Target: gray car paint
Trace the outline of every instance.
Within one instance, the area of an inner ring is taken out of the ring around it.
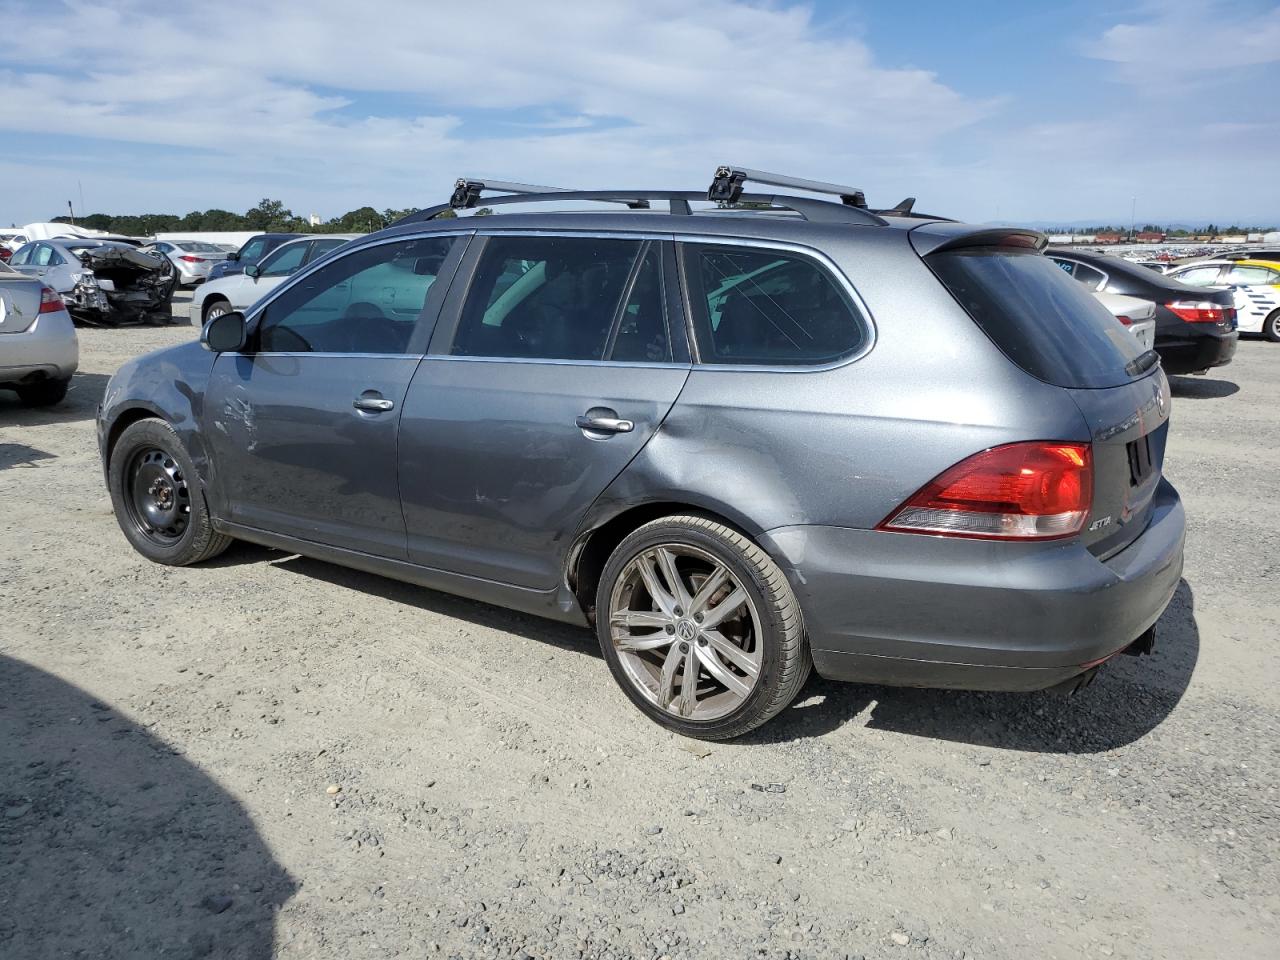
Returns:
[[[498,361],[446,357],[450,308],[442,303],[420,322],[435,332],[426,359],[396,357],[393,370],[366,357],[312,358],[258,379],[262,364],[246,356],[211,357],[193,344],[123,367],[109,386],[99,427],[105,448],[125,418],[153,411],[172,421],[197,464],[217,527],[237,536],[579,624],[588,616],[573,588],[575,547],[605,522],[650,504],[675,504],[717,513],[756,538],[783,567],[802,602],[818,671],[833,677],[1018,689],[1045,685],[1126,644],[1160,615],[1181,568],[1183,517],[1175,492],[1160,480],[1124,521],[1094,537],[1034,544],[1010,544],[877,532],[874,526],[930,479],[981,448],[1025,439],[1093,440],[1096,449],[1157,427],[1159,464],[1168,405],[1157,401],[1164,376],[1157,371],[1121,389],[1068,391],[1038,381],[1006,359],[933,276],[919,255],[975,231],[965,225],[905,221],[886,227],[811,223],[785,218],[556,213],[503,215],[485,223],[483,231],[596,232],[790,245],[829,261],[854,289],[874,338],[863,355],[820,369],[721,367],[688,363],[640,365]],[[573,417],[596,405],[637,421],[637,434],[592,440],[573,426]],[[402,393],[399,423],[361,420],[347,395],[370,386]],[[457,220],[392,228],[345,247],[459,230]],[[268,436],[235,435],[238,401],[254,405]],[[293,518],[272,517],[260,504],[296,498]],[[210,368],[224,378],[202,403]],[[400,537],[392,507],[397,487],[404,520]],[[1103,494],[1094,511],[1123,509]],[[258,512],[236,499],[256,496]]]

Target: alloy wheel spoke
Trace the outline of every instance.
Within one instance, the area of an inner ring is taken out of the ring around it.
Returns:
[[[661,611],[641,611],[625,610],[614,613],[611,619],[611,624],[616,627],[631,628],[657,628],[661,629],[672,623],[672,618]]]
[[[669,709],[675,694],[674,687],[675,676],[681,662],[686,657],[677,645],[673,645],[664,660],[659,684],[658,697],[659,705],[664,709]]]
[[[709,674],[723,685],[731,692],[740,698],[745,698],[751,693],[752,684],[735,674],[722,663],[712,647],[697,646],[698,658]]]
[[[717,631],[703,631],[703,636],[707,639],[710,646],[720,657],[740,670],[752,679],[758,676],[760,666],[758,656],[746,651]]]
[[[690,614],[694,615],[705,612],[708,603],[717,590],[729,580],[729,571],[722,565],[716,568],[706,579],[699,588],[697,593],[690,602]]]
[[[651,562],[651,554],[645,553],[638,557],[635,562],[642,581],[652,600],[664,613],[673,618],[676,604],[675,598],[662,584]]]
[[[655,552],[658,565],[677,604],[682,607],[687,616],[691,598],[687,589],[681,578],[675,562],[675,555],[668,549],[660,546]]]
[[[675,637],[664,632],[660,632],[641,637],[627,636],[615,636],[615,645],[620,650],[636,652],[657,649],[670,645],[675,641]]]
[[[696,645],[689,645],[684,658],[684,667],[682,675],[680,695],[677,704],[677,713],[683,717],[691,717],[697,705],[696,693],[699,667],[696,651]],[[680,651],[678,645],[675,650]]]
[[[717,627],[745,604],[747,600],[747,593],[740,587],[736,587],[730,594],[705,613],[701,626],[708,631]]]

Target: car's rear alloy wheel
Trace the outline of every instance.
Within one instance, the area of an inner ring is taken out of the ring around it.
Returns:
[[[205,323],[219,316],[232,312],[231,304],[228,301],[219,299],[206,308],[204,315]]]
[[[125,536],[139,553],[156,562],[172,565],[184,565],[211,558],[226,549],[232,539],[213,529],[193,465],[176,433],[170,425],[158,419],[145,419],[132,424],[124,430],[111,451],[108,469],[109,487],[117,520]]]
[[[613,673],[634,703],[661,724],[689,736],[718,739],[740,735],[769,719],[791,702],[809,672],[809,657],[796,600],[780,570],[761,549],[737,531],[707,518],[689,516],[664,518],[639,528],[616,549],[602,577],[597,612],[600,643]]]

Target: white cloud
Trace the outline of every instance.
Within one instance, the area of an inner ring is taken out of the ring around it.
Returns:
[[[802,156],[803,175],[863,180],[882,159],[924,152],[941,137],[980,121],[993,105],[961,95],[926,71],[879,66],[865,43],[821,34],[805,8],[652,0],[642,3],[445,5],[389,0],[362,8],[345,0],[266,4],[72,3],[64,7],[18,4],[2,11],[0,130],[99,138],[211,153],[252,181],[272,172],[296,171],[296,177],[271,191],[297,206],[373,202],[400,205],[438,195],[458,172],[591,186],[664,182],[700,186],[714,164],[726,160],[792,168]],[[190,206],[214,203],[193,184]]]

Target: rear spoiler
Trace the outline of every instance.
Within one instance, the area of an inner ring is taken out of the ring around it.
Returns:
[[[1031,229],[1008,227],[976,228],[972,225],[931,222],[912,229],[909,235],[912,246],[921,257],[946,250],[970,247],[999,247],[1042,251],[1048,246],[1048,238],[1043,234]]]

